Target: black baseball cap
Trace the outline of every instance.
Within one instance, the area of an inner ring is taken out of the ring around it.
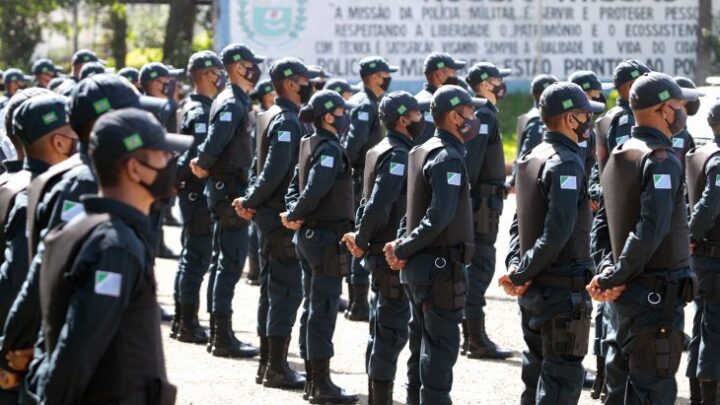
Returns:
[[[703,93],[693,88],[681,88],[669,75],[658,72],[648,72],[636,79],[630,90],[630,105],[633,110],[640,110],[660,104],[672,99],[691,101],[697,100]]]
[[[395,91],[384,95],[379,105],[379,117],[386,123],[394,123],[402,116],[413,110],[418,110],[422,112],[429,111],[430,105],[430,100],[419,101],[412,95],[405,91]]]
[[[332,111],[339,107],[343,108],[347,110],[357,107],[357,104],[343,99],[338,93],[330,90],[319,90],[311,98],[308,103],[303,109],[311,109],[313,117],[317,117]]]
[[[433,95],[430,105],[430,110],[433,114],[446,112],[452,110],[461,105],[468,105],[475,108],[484,106],[487,104],[487,100],[480,98],[471,97],[469,93],[460,86],[450,85],[442,85]]]
[[[46,94],[30,98],[19,106],[15,111],[13,117],[14,134],[27,146],[56,129],[69,125],[69,120],[67,108],[67,99],[62,96],[54,94]]]
[[[86,49],[81,49],[74,54],[72,58],[72,64],[74,65],[83,63],[94,62],[99,62],[105,64],[106,62],[98,57],[93,51]]]
[[[630,81],[635,80],[642,75],[651,71],[649,67],[642,62],[632,59],[628,60],[625,60],[619,63],[615,68],[613,72],[613,81],[615,88],[619,88],[624,84]]]
[[[104,65],[98,62],[90,62],[85,64],[84,64],[80,71],[80,78],[81,80],[92,76],[98,74],[108,73],[112,73],[114,70],[106,68]]]
[[[678,76],[677,76],[672,79],[682,88],[684,88],[695,89],[696,87],[695,83],[690,79],[686,77]]]
[[[575,83],[565,82],[559,82],[550,85],[545,89],[541,95],[539,102],[539,109],[543,117],[551,117],[574,110],[581,110],[590,113],[598,113],[603,112],[606,106],[602,103],[588,100],[587,96],[581,87]]]
[[[222,62],[216,53],[208,50],[197,52],[191,55],[188,62],[187,71],[190,72],[202,69],[209,69],[215,67],[215,68],[224,69],[223,63]]]
[[[551,84],[559,82],[559,80],[556,76],[549,74],[541,74],[534,77],[531,83],[531,93],[536,100],[537,100],[545,89]]]
[[[44,74],[51,74],[55,75],[59,73],[63,73],[63,68],[56,66],[50,59],[44,58],[36,60],[33,64],[31,68],[31,72],[33,75]]]
[[[140,73],[139,79],[141,84],[145,84],[152,81],[162,77],[176,77],[182,74],[185,71],[182,69],[173,69],[161,63],[157,62],[153,62],[146,64],[141,68]]]
[[[597,76],[594,72],[585,70],[578,70],[573,73],[568,77],[568,81],[576,84],[581,87],[583,91],[600,90],[609,90],[613,88],[613,84],[600,82]]]
[[[453,59],[449,54],[445,53],[433,52],[426,57],[423,65],[425,74],[444,68],[450,68],[456,70],[462,69],[466,66],[467,62],[463,60]]]
[[[323,81],[333,76],[332,74],[331,74],[325,69],[322,66],[314,64],[310,64],[312,65],[308,65],[308,68],[312,70],[317,70],[319,73],[318,77],[313,80],[315,81]]]
[[[221,52],[221,58],[224,65],[228,65],[245,60],[257,64],[264,62],[267,58],[261,55],[256,55],[250,48],[243,44],[235,43],[226,46]]]
[[[49,81],[48,85],[48,89],[52,91],[56,90],[65,80],[70,80],[63,77],[54,77]]]
[[[136,150],[143,149],[155,149],[178,153],[182,153],[190,147],[194,139],[192,136],[167,133],[161,123],[149,112],[136,108],[127,108],[110,112],[97,119],[90,137],[90,151],[93,161],[101,160],[115,161],[124,157]]]
[[[120,76],[124,77],[131,82],[138,82],[139,80],[139,70],[135,68],[131,67],[127,67],[120,69],[117,74]]]
[[[22,70],[15,68],[11,68],[4,71],[3,76],[3,82],[6,87],[9,84],[14,81],[28,82],[34,79],[30,76],[26,76]]]
[[[15,110],[32,97],[36,97],[42,95],[49,95],[56,94],[49,90],[38,87],[29,87],[31,88],[22,89],[15,93],[8,101],[5,108],[5,115],[3,124],[8,135],[14,135],[13,117]]]
[[[320,70],[315,68],[306,66],[300,59],[292,57],[285,57],[276,60],[270,68],[269,72],[270,76],[273,81],[279,81],[296,75],[311,79],[319,77],[321,73]]]
[[[266,95],[273,92],[274,88],[271,80],[265,79],[258,82],[255,87],[254,90],[250,93],[250,97],[256,100],[259,100]]]
[[[359,61],[360,71],[360,76],[365,77],[378,72],[387,72],[391,73],[399,71],[399,67],[395,66],[390,66],[385,59],[379,56],[369,56],[363,58]]]
[[[139,96],[136,90],[125,80],[116,75],[110,74],[99,74],[80,81],[73,89],[70,98],[70,123],[77,133],[84,124],[93,120],[110,111],[138,105]]]
[[[503,78],[508,76],[512,73],[512,69],[499,69],[494,64],[487,62],[480,62],[470,67],[465,79],[469,86],[474,87],[478,84],[493,77],[498,77]]]
[[[710,108],[708,114],[707,120],[709,125],[714,126],[720,124],[720,98],[716,98],[713,105]]]
[[[343,79],[333,79],[326,82],[324,86],[324,90],[331,90],[336,92],[341,95],[346,92],[356,93],[362,90],[358,86],[354,86],[350,85],[348,81]]]

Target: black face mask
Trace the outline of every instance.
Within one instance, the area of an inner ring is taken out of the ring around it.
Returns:
[[[322,81],[318,81],[313,84],[315,90],[322,90],[324,88],[325,84],[326,83]]]
[[[80,139],[68,138],[69,139],[70,139],[72,143],[68,153],[62,153],[68,158],[74,155],[77,151],[77,147],[79,140]]]
[[[497,100],[501,100],[506,95],[507,89],[506,85],[503,81],[500,85],[495,85],[492,91],[492,92],[495,96]]]
[[[308,102],[311,97],[313,92],[313,88],[310,84],[302,85],[299,84],[300,87],[298,93],[300,97],[301,103],[304,104]]]
[[[388,90],[392,79],[390,78],[392,77],[384,77],[383,80],[382,84],[380,86],[385,92]]]
[[[218,91],[223,91],[227,83],[227,77],[226,75],[221,73],[222,74],[217,75],[217,77],[214,83],[214,84]]]
[[[254,65],[250,67],[246,67],[246,72],[244,76],[253,86],[259,81],[261,75],[261,71],[259,67],[256,65]]]
[[[350,126],[351,122],[350,116],[345,112],[342,116],[333,115],[334,119],[333,123],[331,124],[336,130],[338,136],[344,135],[348,130]]]
[[[686,127],[687,115],[683,108],[676,109],[671,106],[670,107],[674,112],[674,118],[673,122],[669,122],[665,120],[668,125],[669,130],[670,130],[673,136],[681,132]]]
[[[464,141],[467,142],[478,136],[481,123],[479,119],[473,114],[473,118],[469,119],[463,116],[461,116],[464,120],[463,125],[459,129]]]
[[[598,97],[592,97],[592,100],[598,102],[605,104],[606,104],[606,99],[604,95],[604,94],[601,93]]]
[[[459,85],[459,80],[457,76],[451,76],[447,78],[446,78],[442,85],[455,85],[455,86]]]
[[[151,184],[147,184],[141,181],[141,185],[153,196],[156,201],[166,199],[172,197],[175,191],[174,187],[176,178],[177,166],[177,158],[171,158],[163,169],[159,169],[155,168],[143,162],[138,160],[142,165],[155,171],[156,175],[155,179]]]
[[[411,123],[406,127],[408,131],[412,137],[414,139],[421,135],[424,131],[426,125],[425,120],[421,118],[419,121],[411,121]]]
[[[588,118],[585,122],[581,122],[574,114],[573,116],[574,120],[579,123],[578,127],[573,129],[574,133],[578,136],[578,139],[586,139],[587,137],[586,135],[591,125],[591,119]]]
[[[688,101],[685,108],[686,108],[687,113],[689,116],[693,116],[698,112],[700,105],[700,100],[697,100],[693,101]]]

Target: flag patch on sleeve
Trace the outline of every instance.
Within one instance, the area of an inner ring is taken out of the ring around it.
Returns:
[[[84,213],[84,206],[80,203],[68,200],[64,200],[62,205],[61,220],[64,222],[68,222],[78,215]]]
[[[398,176],[403,176],[404,174],[405,169],[405,165],[400,163],[390,162],[390,174]]]
[[[655,189],[671,189],[671,178],[669,174],[654,174],[653,177],[654,185]]]
[[[487,124],[481,124],[479,130],[479,134],[483,134],[484,135],[489,133],[489,129]]]
[[[577,183],[576,176],[560,176],[560,185],[561,189],[576,190],[577,190]]]
[[[368,121],[369,119],[369,113],[364,111],[360,111],[357,116],[358,120],[363,121]]]
[[[203,134],[207,132],[207,127],[206,123],[196,123],[194,126],[194,132],[199,134]]]
[[[450,185],[456,186],[460,186],[461,180],[461,175],[460,173],[452,172],[448,172],[447,175],[447,183]]]
[[[424,120],[427,122],[433,123],[434,121],[432,116],[431,113],[427,112],[424,115]]]
[[[226,111],[220,113],[219,120],[223,122],[228,122],[232,121],[232,112]]]
[[[107,271],[97,270],[95,273],[95,281],[94,290],[96,294],[115,297],[119,297],[122,283],[122,274]]]
[[[579,142],[578,145],[581,148],[587,148],[587,141],[581,141],[583,142]]]
[[[278,141],[280,142],[284,142],[288,143],[291,142],[291,133],[288,131],[278,131]]]
[[[629,140],[630,138],[630,136],[629,135],[625,135],[616,138],[617,146],[619,146],[623,144]]]
[[[672,144],[673,148],[677,148],[680,149],[684,148],[685,142],[683,138],[675,138],[672,140]]]
[[[321,155],[320,160],[320,164],[322,167],[326,167],[331,168],[334,166],[334,157],[332,156],[325,155]]]
[[[720,174],[717,174],[715,180],[715,185],[716,187],[720,187]]]
[[[618,122],[619,125],[626,125],[628,123],[629,117],[628,115],[625,115],[621,116]]]

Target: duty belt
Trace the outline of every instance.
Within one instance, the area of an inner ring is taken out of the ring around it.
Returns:
[[[474,191],[481,196],[494,195],[506,200],[508,194],[507,189],[503,186],[499,185],[487,184],[481,184],[476,186],[472,187],[472,191]]]
[[[661,303],[663,294],[666,298],[666,302],[672,300],[673,304],[677,298],[682,298],[685,302],[689,302],[693,300],[697,294],[697,282],[693,277],[689,277],[675,281],[669,281],[659,273],[653,274],[642,274],[631,281],[630,284],[636,283],[644,287],[650,291],[647,298],[649,303],[654,304]]]
[[[533,282],[544,286],[558,288],[565,288],[569,289],[573,292],[579,292],[584,291],[586,287],[593,277],[592,272],[588,269],[583,275],[570,276],[560,275],[543,273],[533,278]]]
[[[427,247],[423,249],[418,252],[420,254],[425,254],[442,258],[449,260],[454,260],[458,261],[463,262],[465,249],[464,245],[459,245],[455,246],[433,246]]]
[[[720,246],[719,246],[706,243],[702,244],[698,244],[694,251],[694,255],[705,256],[716,258],[720,258]]]
[[[327,231],[334,232],[341,235],[352,230],[352,222],[343,220],[338,221],[324,220],[310,219],[306,219],[303,224],[303,227],[308,229],[315,230],[323,230]]]

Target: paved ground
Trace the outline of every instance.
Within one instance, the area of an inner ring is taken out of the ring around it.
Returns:
[[[215,358],[206,353],[204,346],[184,344],[168,338],[168,325],[163,325],[164,346],[169,379],[178,386],[178,405],[205,405],[228,404],[248,405],[283,404],[291,405],[304,403],[299,392],[266,389],[254,383],[257,360],[235,360]],[[519,314],[515,300],[509,298],[494,284],[488,293],[488,321],[489,333],[496,342],[515,351],[515,356],[507,361],[488,361],[470,360],[460,356],[454,370],[455,381],[452,396],[455,404],[517,404],[522,387],[520,379],[522,340]],[[363,361],[368,328],[368,323],[350,322],[339,316],[335,334],[336,356],[331,363],[334,379],[337,384],[361,394],[361,404],[367,404],[367,380],[364,372]],[[255,332],[255,312],[259,288],[246,285],[244,277],[236,288],[234,325],[238,338],[258,344]],[[158,260],[159,301],[169,308],[172,304],[172,282],[177,266],[176,261]],[[498,265],[496,277],[504,272],[503,262],[507,244],[509,224],[514,207],[513,196],[507,202],[498,243]],[[405,362],[408,356],[407,348],[401,355],[394,398],[397,404],[404,404]],[[296,327],[289,361],[294,368],[302,371],[302,362],[297,353]],[[179,252],[179,228],[166,228],[166,241]],[[687,380],[682,376],[679,380],[679,404],[687,404]],[[583,391],[580,404],[600,404],[589,397],[588,391]],[[594,370],[594,357],[586,356],[585,366]],[[207,315],[202,314],[202,322],[207,325]],[[684,375],[684,361],[679,374]],[[688,307],[686,320],[691,313]]]

